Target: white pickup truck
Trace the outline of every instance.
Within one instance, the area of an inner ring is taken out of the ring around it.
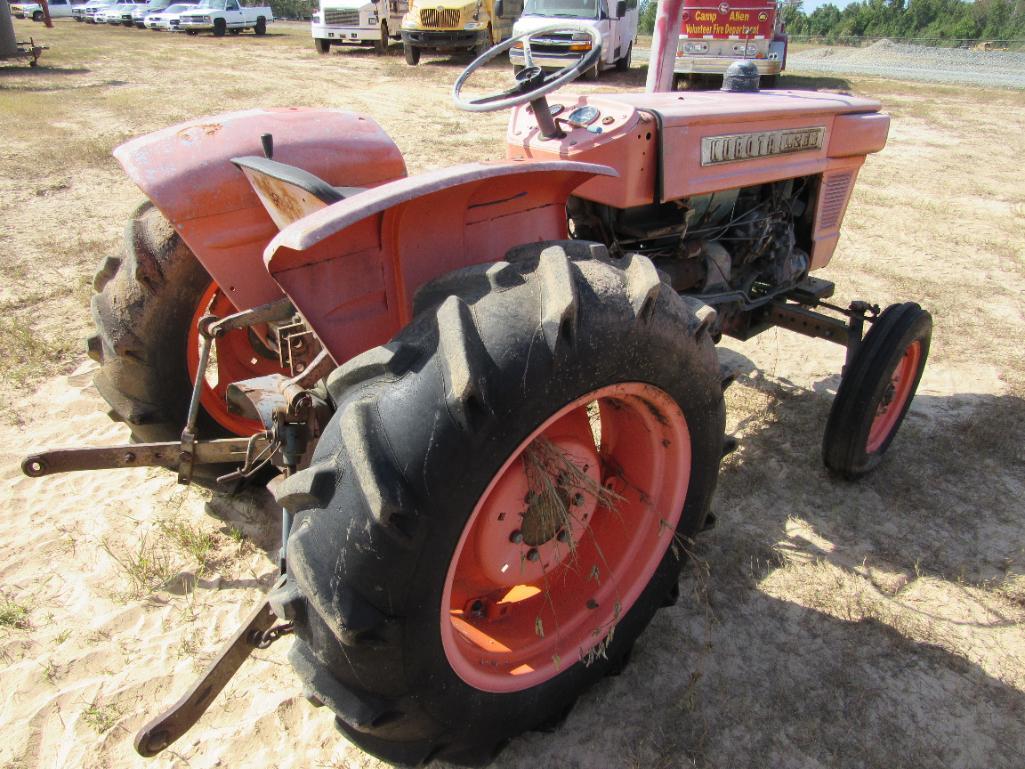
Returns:
[[[256,35],[265,35],[267,24],[273,21],[272,9],[267,6],[255,6],[245,7],[240,5],[239,0],[202,0],[195,8],[179,17],[179,29],[193,35],[203,31],[212,31],[215,36],[222,36],[229,32],[237,34],[246,29],[253,29]]]

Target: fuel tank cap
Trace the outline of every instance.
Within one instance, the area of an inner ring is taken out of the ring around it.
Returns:
[[[759,92],[759,74],[756,64],[749,60],[738,60],[729,65],[723,77],[722,91],[737,92]]]

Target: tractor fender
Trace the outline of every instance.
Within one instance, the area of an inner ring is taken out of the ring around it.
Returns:
[[[413,296],[419,287],[448,272],[473,265],[502,260],[512,247],[528,243],[567,238],[566,200],[579,185],[596,176],[617,176],[615,169],[601,165],[564,161],[516,161],[463,164],[387,183],[316,211],[282,230],[267,247],[263,255],[268,270],[338,363],[385,342],[411,320]]]
[[[399,149],[378,124],[369,117],[341,110],[285,108],[249,110],[190,120],[132,140],[115,149],[114,155],[132,180],[171,223],[208,272],[240,310],[279,299],[282,292],[260,264],[262,251],[278,230],[242,172],[230,162],[233,157],[263,154],[261,135],[272,135],[274,159],[303,169],[336,186],[370,187],[406,176],[406,168]]]

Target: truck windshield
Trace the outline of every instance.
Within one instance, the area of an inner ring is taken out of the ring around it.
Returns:
[[[529,15],[560,18],[599,18],[599,0],[527,0],[524,5],[524,15]]]
[[[201,0],[201,1],[196,8],[219,10],[225,10],[226,0]]]

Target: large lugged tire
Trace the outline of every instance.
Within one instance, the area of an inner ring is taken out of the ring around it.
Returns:
[[[841,381],[831,409],[823,439],[823,457],[825,465],[833,472],[850,480],[863,476],[877,466],[896,435],[913,399],[928,357],[932,326],[931,315],[917,304],[908,302],[889,306],[872,325]]]
[[[415,765],[436,758],[469,765],[489,760],[513,735],[557,723],[586,688],[621,668],[637,636],[675,592],[686,544],[705,524],[723,446],[724,414],[717,360],[707,328],[709,308],[675,294],[645,257],[571,260],[561,246],[550,246],[537,257],[456,271],[417,292],[414,320],[389,343],[345,363],[328,381],[338,410],[322,436],[311,466],[280,484],[277,500],[297,514],[288,546],[289,601],[298,637],[289,656],[312,701],[329,705],[342,732],[363,749],[388,761]]]
[[[127,226],[120,256],[106,257],[95,277],[91,311],[98,332],[87,340],[88,354],[102,366],[93,379],[97,389],[111,407],[111,418],[127,423],[136,442],[177,441],[185,424],[192,387],[189,361],[191,355],[197,359],[194,323],[214,304],[224,304],[206,271],[160,212],[147,202],[137,208]],[[278,370],[272,361],[261,358],[252,370],[248,364],[257,359],[245,332],[233,332],[236,336],[227,346],[218,341],[218,370],[231,380]],[[201,408],[198,427],[200,438],[252,434],[260,425],[233,417],[224,409],[217,422],[208,408]],[[232,468],[196,465],[192,479],[201,485],[213,486],[216,477]],[[219,393],[204,387],[203,400],[210,407]]]

